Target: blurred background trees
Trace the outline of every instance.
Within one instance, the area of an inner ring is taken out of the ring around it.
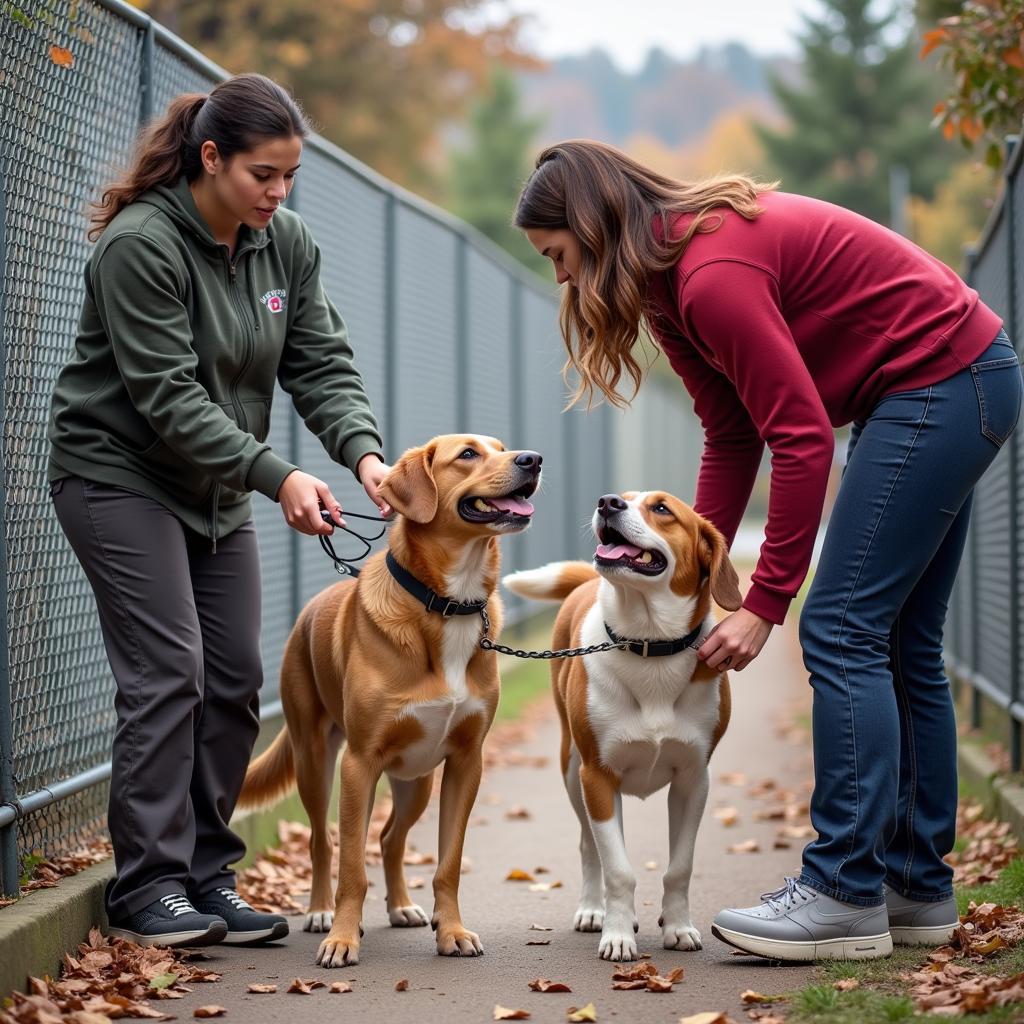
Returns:
[[[285,0],[266,6],[245,0],[135,0],[139,6],[232,72],[257,68],[281,81],[300,99],[320,132],[375,169],[457,213],[533,269],[548,270],[509,223],[516,196],[542,145],[569,137],[602,138],[671,176],[690,179],[732,170],[781,179],[782,187],[837,202],[897,228],[958,269],[964,244],[978,236],[999,187],[1004,135],[1019,131],[1024,111],[1024,0],[819,0],[816,14],[805,17],[796,54],[772,57],[753,53],[739,41],[705,48],[684,59],[654,45],[640,68],[626,72],[603,49],[540,62],[524,42],[526,18],[513,14],[507,0]]]

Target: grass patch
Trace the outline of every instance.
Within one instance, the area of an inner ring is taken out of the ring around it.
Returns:
[[[509,721],[520,717],[527,705],[550,691],[550,665],[548,661],[532,660],[523,661],[522,665],[502,674],[500,699],[496,714],[496,721]]]

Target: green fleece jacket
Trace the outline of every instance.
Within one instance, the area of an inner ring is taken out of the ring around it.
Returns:
[[[48,471],[50,482],[72,475],[142,493],[164,505],[196,531],[215,540],[243,524],[251,514],[249,493],[256,489],[274,500],[285,477],[296,468],[273,452],[267,442],[275,377],[291,396],[297,411],[334,460],[354,471],[363,455],[382,452],[382,442],[340,317],[320,283],[321,255],[307,227],[295,213],[279,208],[266,230],[252,231],[242,225],[235,255],[215,240],[197,208],[184,177],[172,187],[156,187],[122,210],[105,229],[85,267],[86,295],[72,359],[60,372],[53,397],[48,433],[51,446]]]

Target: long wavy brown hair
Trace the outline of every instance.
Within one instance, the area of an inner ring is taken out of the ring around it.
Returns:
[[[643,369],[633,353],[643,323],[649,277],[676,264],[695,233],[713,232],[722,222],[714,209],[726,206],[751,221],[762,212],[757,202],[759,194],[777,188],[778,182],[763,183],[742,175],[724,175],[696,182],[679,182],[645,167],[611,146],[591,140],[571,140],[543,149],[520,195],[512,221],[518,228],[569,229],[580,242],[581,262],[573,284],[563,290],[560,317],[568,358],[562,373],[568,385],[573,371],[580,377],[569,407],[586,397],[589,409],[596,390],[618,407],[629,406],[642,381]],[[671,223],[676,214],[696,214],[681,237],[671,238]],[[617,389],[625,374],[633,381],[632,395],[624,397]],[[654,231],[660,217],[660,239]]]
[[[267,139],[286,137],[307,137],[310,125],[300,107],[281,85],[260,74],[247,73],[234,76],[217,85],[209,94],[182,94],[171,101],[164,115],[145,128],[138,138],[129,168],[123,178],[106,189],[98,202],[94,203],[89,238],[94,241],[118,213],[148,190],[160,185],[171,185],[184,174],[189,182],[196,180],[203,171],[200,153],[204,141],[213,141],[221,158],[227,161],[240,152],[245,152]]]

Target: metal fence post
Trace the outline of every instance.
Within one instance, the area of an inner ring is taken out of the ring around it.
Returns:
[[[456,388],[456,430],[466,432],[469,428],[469,305],[468,270],[468,244],[465,236],[460,233],[456,235],[455,272],[456,336],[456,364],[454,376]]]
[[[1021,740],[1022,724],[1017,713],[1017,706],[1020,699],[1021,652],[1020,647],[1020,584],[1017,578],[1020,561],[1019,496],[1018,460],[1020,441],[1018,431],[1014,431],[1010,438],[1008,458],[1009,462],[1010,539],[1009,559],[1011,568],[1009,601],[1010,681],[1010,709],[1009,718],[1011,771],[1020,771],[1022,759]],[[1008,287],[1007,300],[1007,319],[1012,332],[1017,322],[1017,310],[1015,218],[1014,179],[1007,174],[1005,200],[1006,206]],[[1005,157],[1007,168],[1011,165],[1014,148],[1019,142],[1019,136],[1007,136]]]
[[[0,650],[0,804],[16,804],[13,767],[13,712],[9,665],[9,635],[7,625],[7,573],[6,518],[5,514],[0,527],[0,629],[4,638]],[[0,511],[6,510],[6,463],[3,439],[6,416],[6,347],[4,330],[6,255],[4,226],[6,217],[6,196],[3,176],[0,171]],[[0,886],[5,897],[16,897],[19,891],[19,861],[17,845],[17,824],[16,820],[0,828]]]
[[[397,295],[399,286],[397,268],[397,198],[393,191],[388,191],[385,204],[385,249],[384,330],[386,375],[385,386],[385,413],[386,423],[383,429],[384,436],[389,439],[393,459],[398,456],[397,417],[398,374],[397,329]],[[388,461],[388,455],[386,451],[384,460]]]
[[[155,36],[154,22],[150,19],[143,31],[143,35],[140,68],[139,124],[140,128],[148,123],[154,112],[154,96],[153,79]]]

